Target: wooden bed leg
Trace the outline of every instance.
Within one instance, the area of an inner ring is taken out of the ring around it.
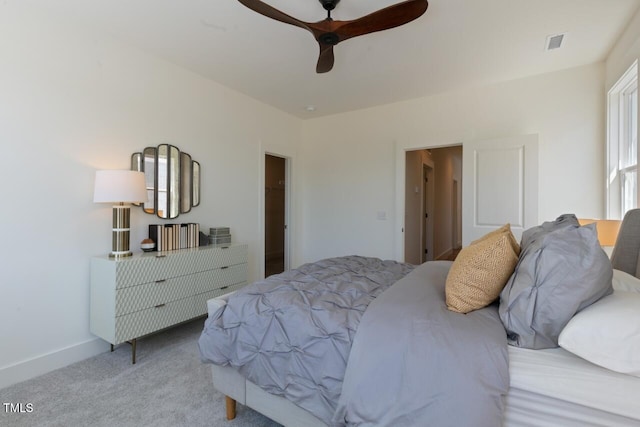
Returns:
[[[235,419],[236,415],[236,401],[228,396],[225,396],[226,406],[226,412],[227,420],[231,420]]]

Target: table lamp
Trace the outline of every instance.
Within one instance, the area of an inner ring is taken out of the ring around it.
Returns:
[[[113,203],[112,252],[108,255],[113,258],[119,258],[131,256],[130,245],[130,203],[139,203],[147,201],[147,192],[144,173],[130,170],[98,170],[95,176],[94,203]]]

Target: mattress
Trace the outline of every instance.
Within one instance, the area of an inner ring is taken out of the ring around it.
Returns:
[[[510,374],[511,389],[508,398],[506,419],[518,415],[512,411],[523,411],[523,420],[528,418],[529,422],[521,425],[575,425],[568,422],[574,421],[576,425],[604,426],[633,425],[640,426],[640,406],[637,400],[640,395],[640,378],[611,371],[591,363],[560,348],[541,350],[532,350],[509,346]],[[543,413],[550,418],[550,424],[544,424],[542,419],[535,415]]]

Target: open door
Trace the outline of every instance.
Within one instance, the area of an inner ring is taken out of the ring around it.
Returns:
[[[463,211],[463,246],[506,223],[510,224],[515,237],[519,241],[524,230],[538,224],[538,135],[524,135],[505,139],[467,142],[463,143],[463,202],[465,207]]]

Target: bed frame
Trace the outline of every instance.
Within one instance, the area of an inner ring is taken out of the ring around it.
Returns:
[[[231,420],[235,418],[236,412],[236,402],[249,407],[277,422],[285,426],[308,427],[327,427],[324,423],[310,413],[282,397],[271,394],[263,390],[243,377],[234,368],[212,365],[212,371],[214,387],[225,395],[227,419]]]

